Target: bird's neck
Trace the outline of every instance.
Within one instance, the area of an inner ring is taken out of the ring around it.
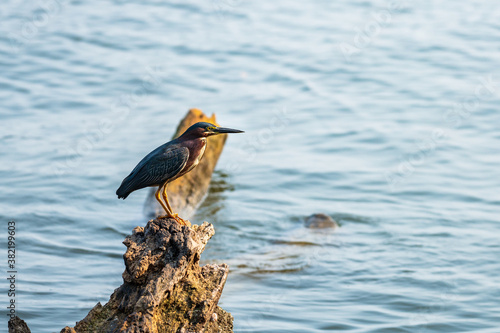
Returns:
[[[188,137],[184,139],[186,140],[185,141],[189,146],[196,147],[202,146],[206,145],[207,140],[206,137]]]

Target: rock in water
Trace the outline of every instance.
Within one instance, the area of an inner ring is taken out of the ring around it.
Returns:
[[[15,317],[10,319],[8,323],[8,325],[9,333],[31,333],[30,329],[29,328],[25,322],[17,316]]]
[[[127,248],[124,258],[126,268],[123,274],[124,283],[112,294],[108,303],[103,306],[99,303],[90,311],[86,318],[76,324],[74,329],[67,327],[61,333],[80,332],[119,332],[136,333],[185,332],[232,332],[232,316],[217,306],[229,271],[227,264],[199,266],[200,256],[209,240],[214,234],[214,227],[206,222],[199,226],[195,225],[190,228],[180,225],[173,219],[164,218],[149,221],[145,228],[136,227],[131,235],[123,241]]]
[[[306,218],[305,225],[308,228],[317,229],[332,228],[336,228],[338,227],[338,223],[329,216],[325,214],[314,214]]]

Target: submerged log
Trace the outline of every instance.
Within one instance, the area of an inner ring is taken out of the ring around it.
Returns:
[[[183,217],[189,218],[207,193],[212,174],[214,170],[227,138],[227,133],[219,135],[208,137],[208,141],[204,156],[197,167],[182,177],[168,184],[168,198],[174,212]],[[178,126],[173,138],[177,138],[188,128],[192,125],[198,122],[209,122],[215,125],[219,126],[216,121],[215,114],[208,118],[200,109],[190,109]],[[151,188],[145,204],[144,211],[147,216],[151,218],[166,214],[154,196],[156,188]]]
[[[200,256],[209,240],[214,234],[214,227],[207,222],[189,227],[179,225],[175,220],[168,218],[157,218],[149,221],[145,227],[136,227],[131,235],[127,236],[124,243],[128,249],[123,257],[125,262],[125,270],[122,275],[124,282],[111,296],[107,304],[98,303],[83,320],[77,322],[74,328],[66,327],[60,333],[110,333],[121,332],[132,333],[207,332],[233,332],[233,317],[217,305],[228,275],[228,266],[224,264],[199,266]],[[205,157],[194,170],[169,185],[169,199],[175,211],[185,214],[192,212],[201,201],[207,192],[213,170],[223,148],[227,135],[210,137]],[[180,134],[192,124],[202,120],[216,124],[214,115],[209,119],[200,110],[191,109],[177,128],[176,136]],[[9,333],[30,332],[28,327],[20,318],[9,320]],[[147,211],[162,213],[154,197],[150,196],[146,204]]]

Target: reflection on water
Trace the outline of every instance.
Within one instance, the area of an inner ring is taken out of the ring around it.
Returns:
[[[210,221],[214,223],[218,221],[219,216],[218,213],[225,208],[224,203],[226,196],[226,192],[234,191],[235,187],[230,182],[230,175],[222,171],[215,170],[213,174],[211,182],[206,196],[204,200],[198,208],[194,218],[195,221]]]

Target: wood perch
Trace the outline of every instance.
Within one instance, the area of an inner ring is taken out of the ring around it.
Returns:
[[[113,293],[106,305],[97,304],[82,321],[78,322],[74,328],[66,327],[60,333],[104,332],[109,333],[121,332],[130,333],[191,332],[232,332],[232,316],[217,306],[229,271],[227,264],[199,266],[199,260],[207,242],[214,234],[214,227],[206,222],[199,226],[195,225],[191,228],[179,225],[174,219],[167,218],[150,220],[145,228],[137,226],[131,235],[123,241],[127,248],[124,258],[126,268],[123,274],[124,283]]]
[[[124,282],[111,296],[107,304],[103,306],[99,303],[92,309],[84,319],[76,323],[75,328],[65,327],[60,333],[138,333],[189,332],[224,333],[233,331],[233,317],[217,305],[227,278],[229,269],[226,264],[199,266],[200,257],[208,241],[214,234],[214,226],[206,222],[201,225],[182,226],[171,218],[151,219],[145,227],[136,227],[131,235],[127,236],[124,243],[128,249],[123,257],[125,262],[125,270],[122,275]],[[202,200],[207,192],[212,173],[228,135],[209,137],[205,156],[198,166],[189,173],[173,182],[169,186],[169,198],[175,210],[184,214],[192,213]],[[176,136],[198,121],[207,121],[216,124],[214,115],[209,119],[200,110],[191,109],[177,128]],[[26,323],[17,317],[9,321],[9,333],[26,333],[30,331]],[[150,213],[163,214],[154,196],[150,195],[146,203],[146,208]]]

